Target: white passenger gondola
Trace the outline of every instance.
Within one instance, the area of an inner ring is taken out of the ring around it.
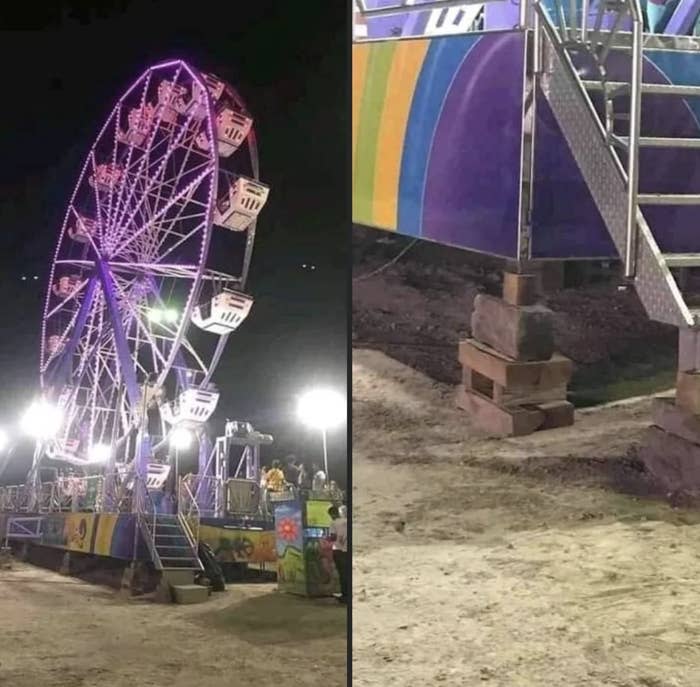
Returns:
[[[249,314],[253,304],[253,298],[247,294],[231,290],[225,290],[214,296],[212,300],[196,307],[193,312],[192,319],[195,325],[206,331],[221,335],[230,333],[236,330]]]
[[[236,231],[244,231],[254,222],[266,202],[269,192],[269,187],[257,181],[240,175],[229,188],[227,194],[218,200],[214,214],[214,223]]]

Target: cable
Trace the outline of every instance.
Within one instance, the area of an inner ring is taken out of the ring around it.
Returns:
[[[352,282],[363,281],[384,271],[394,264],[410,249],[417,243],[417,239],[415,239],[405,247],[393,258],[388,262],[379,268],[367,274],[353,278]]]

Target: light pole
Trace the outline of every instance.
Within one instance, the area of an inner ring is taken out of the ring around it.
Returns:
[[[346,419],[347,411],[347,402],[345,396],[333,390],[327,389],[314,389],[306,392],[300,396],[297,409],[297,413],[300,420],[309,427],[321,430],[323,443],[324,469],[326,476],[326,483],[330,482],[328,463],[327,436],[327,431],[340,424]]]

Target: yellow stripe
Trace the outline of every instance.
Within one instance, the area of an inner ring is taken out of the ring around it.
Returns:
[[[365,84],[365,79],[367,68],[369,53],[371,46],[367,45],[354,45],[352,48],[352,159],[353,181],[354,184],[355,166],[355,162],[360,114],[360,110]]]
[[[417,80],[430,43],[429,39],[417,41],[397,41],[396,50],[393,58],[378,139],[378,147],[375,165],[374,197],[373,212],[374,226],[394,230],[397,226],[399,184],[404,139],[411,105]]]

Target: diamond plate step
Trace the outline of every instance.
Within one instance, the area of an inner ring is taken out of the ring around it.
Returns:
[[[700,205],[700,194],[638,194],[638,203],[641,205],[658,205],[687,206]]]
[[[700,148],[700,138],[659,137],[639,137],[639,146],[644,147],[669,148]],[[611,142],[626,148],[629,146],[629,138],[621,136],[613,136]]]
[[[663,257],[667,265],[672,268],[677,267],[700,267],[700,253],[681,253],[677,254],[664,254]]]
[[[667,84],[660,84],[642,83],[642,94],[667,95],[673,95],[691,97],[700,97],[700,86],[690,86]],[[609,89],[618,91],[617,95],[621,96],[629,93],[630,85],[624,82],[606,82]],[[585,80],[583,83],[587,90],[596,91],[603,91],[603,86],[601,82]]]

